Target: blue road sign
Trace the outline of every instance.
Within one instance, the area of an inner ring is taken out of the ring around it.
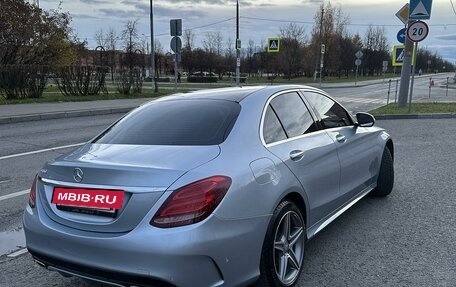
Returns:
[[[408,29],[404,28],[400,30],[399,31],[397,34],[397,39],[400,43],[404,44],[405,42],[406,34],[406,30]]]
[[[425,20],[430,19],[432,4],[432,0],[410,0],[409,20]]]

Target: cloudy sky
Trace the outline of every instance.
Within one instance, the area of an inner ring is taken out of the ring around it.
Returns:
[[[207,32],[217,31],[221,32],[225,40],[235,39],[235,0],[153,0],[154,10],[154,31],[156,38],[163,46],[165,50],[169,50],[169,19],[180,18],[183,22],[183,29],[192,29],[196,36],[196,42],[200,44]],[[73,17],[72,25],[79,38],[88,40],[89,46],[93,48],[95,44],[94,36],[97,30],[102,29],[106,32],[111,27],[120,32],[127,21],[139,19],[139,26],[140,34],[145,38],[150,37],[149,11],[150,0],[40,0],[40,7],[46,9],[56,9],[60,4],[63,11],[68,11]],[[280,28],[294,22],[304,27],[310,35],[312,28],[315,14],[323,1],[319,0],[240,0],[240,37],[245,48],[249,40],[253,40],[259,47],[267,38],[278,35]],[[349,33],[358,33],[363,37],[367,28],[371,24],[385,27],[389,41],[390,46],[397,45],[396,34],[403,26],[402,22],[394,15],[407,2],[394,0],[334,0],[330,3],[341,7],[343,12],[350,18]],[[456,0],[433,0],[431,19],[425,22],[429,24],[430,32],[427,38],[418,45],[425,46],[432,51],[436,51],[446,59],[456,64]],[[451,1],[455,5],[453,9]]]

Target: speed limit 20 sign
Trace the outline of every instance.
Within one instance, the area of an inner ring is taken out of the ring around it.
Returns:
[[[427,36],[429,32],[429,28],[427,24],[425,22],[421,21],[416,21],[412,23],[408,26],[407,32],[407,36],[411,41],[415,42],[419,42],[425,39]]]

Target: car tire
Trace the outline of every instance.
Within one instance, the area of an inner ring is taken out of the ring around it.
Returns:
[[[371,196],[384,197],[390,194],[392,190],[394,182],[394,170],[393,159],[390,151],[386,146],[382,156],[382,160],[377,181],[377,187],[371,192]]]
[[[275,210],[268,228],[263,246],[260,265],[260,277],[256,285],[259,287],[287,287],[294,286],[298,279],[302,270],[306,237],[306,232],[305,223],[300,209],[291,201],[285,200],[278,205]]]

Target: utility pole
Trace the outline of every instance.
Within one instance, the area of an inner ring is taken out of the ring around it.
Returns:
[[[239,38],[239,0],[237,0],[236,9],[236,84],[239,88],[240,84],[240,47],[238,47],[240,39]]]
[[[236,86],[240,87],[240,48],[239,43],[240,45],[239,32],[239,0],[237,0],[236,7]]]
[[[153,0],[150,0],[150,20],[151,40],[151,70],[150,74],[152,81],[152,88],[156,94],[158,91],[158,84],[155,77],[156,72],[155,69],[155,51],[154,34],[153,15]]]
[[[322,48],[323,43],[322,38],[323,31],[322,33],[323,28],[324,12],[324,7],[322,6],[320,22],[319,41],[318,52],[319,58],[317,61],[317,65],[316,71],[319,70],[319,87],[321,87],[322,77],[322,73],[324,61],[323,56],[324,56],[323,51],[323,46]],[[318,66],[319,64],[320,68],[318,70]]]

